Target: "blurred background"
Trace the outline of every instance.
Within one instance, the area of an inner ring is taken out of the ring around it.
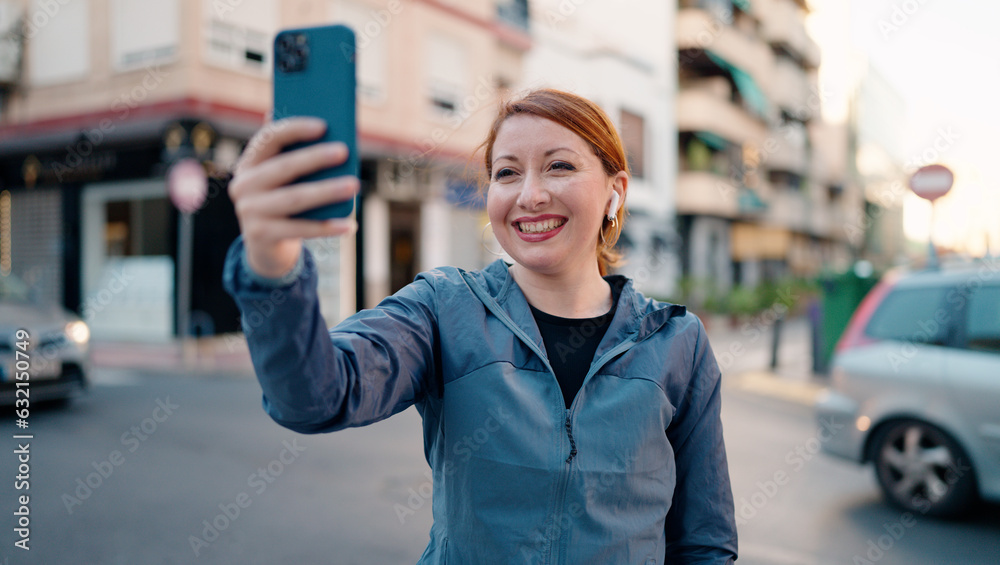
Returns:
[[[0,563],[49,563],[72,558],[90,563],[275,563],[297,558],[306,563],[413,563],[426,543],[430,512],[418,417],[412,410],[368,429],[303,440],[301,464],[291,438],[262,415],[235,304],[221,288],[222,257],[239,230],[224,181],[250,136],[271,118],[272,40],[279,29],[339,22],[352,26],[358,38],[358,115],[362,189],[355,237],[308,242],[318,260],[323,314],[330,325],[398,290],[422,270],[445,264],[478,269],[496,258],[487,251],[479,147],[499,99],[538,86],[571,90],[599,102],[619,128],[633,169],[621,246],[629,262],[623,269],[646,295],[688,305],[707,325],[729,389],[725,414],[736,503],[754,501],[742,515],[741,562],[791,564],[860,563],[996,563],[1000,530],[994,507],[957,522],[922,518],[885,544],[902,514],[881,500],[871,471],[817,455],[813,405],[828,386],[834,347],[867,290],[894,267],[920,268],[929,263],[929,240],[942,261],[988,260],[1000,246],[1000,193],[993,138],[1000,125],[995,96],[1000,5],[986,1],[862,0],[464,0],[0,0],[0,277],[4,300],[36,306],[1,309],[5,364],[13,364],[13,331],[27,327],[35,341],[38,398],[70,396],[86,383],[89,393],[69,403],[32,407],[29,432],[34,431],[33,551],[14,549],[14,490],[5,476]],[[945,164],[955,175],[950,192],[932,203],[909,190],[910,175],[927,164]],[[251,500],[236,519],[225,512],[242,492]],[[13,478],[18,467],[6,444],[0,467]],[[12,369],[1,375],[13,404]]]

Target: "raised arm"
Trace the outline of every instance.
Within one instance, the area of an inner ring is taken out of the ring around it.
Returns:
[[[310,433],[366,424],[399,412],[424,394],[428,375],[433,374],[436,323],[433,310],[433,291],[427,282],[413,284],[372,311],[361,312],[329,332],[320,313],[315,266],[302,244],[304,238],[344,235],[356,229],[353,218],[323,221],[290,218],[299,212],[355,196],[359,185],[356,177],[342,177],[316,182],[288,184],[307,173],[343,162],[347,156],[344,144],[322,144],[281,153],[285,145],[318,137],[323,132],[323,122],[312,119],[292,118],[269,124],[252,138],[237,167],[229,189],[243,234],[230,248],[224,271],[224,284],[243,312],[242,321],[257,376],[263,388],[265,410],[279,423],[298,432]]]

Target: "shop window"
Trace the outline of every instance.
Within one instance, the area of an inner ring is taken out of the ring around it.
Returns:
[[[166,234],[170,233],[171,206],[167,198],[152,198],[154,199],[109,201],[105,203],[105,215],[106,221],[104,229],[106,257],[120,257],[170,254],[170,243]]]
[[[179,44],[180,28],[180,8],[178,0],[159,0],[155,2],[137,2],[133,0],[111,0],[111,39],[112,63],[117,70],[130,70],[170,61],[176,58]]]

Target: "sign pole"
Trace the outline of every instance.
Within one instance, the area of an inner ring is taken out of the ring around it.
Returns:
[[[953,185],[954,175],[951,170],[942,165],[932,164],[920,168],[911,176],[909,184],[912,191],[918,196],[927,200],[931,203],[931,216],[929,228],[928,247],[928,267],[936,270],[939,266],[939,260],[933,237],[936,207],[936,200],[949,192]]]
[[[936,213],[936,202],[933,200],[930,201],[931,207],[931,215],[929,229],[928,265],[929,268],[934,269],[938,269],[940,265],[938,256],[934,242],[934,229]]]

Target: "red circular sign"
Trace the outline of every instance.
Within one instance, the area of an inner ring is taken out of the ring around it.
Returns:
[[[941,197],[948,193],[952,186],[954,181],[954,176],[951,170],[942,165],[936,164],[932,164],[920,168],[910,178],[910,187],[916,195],[931,201]]]
[[[202,206],[206,198],[208,190],[208,180],[203,165],[194,159],[184,159],[173,165],[169,171],[167,181],[169,194],[174,205],[184,213],[194,213]]]

